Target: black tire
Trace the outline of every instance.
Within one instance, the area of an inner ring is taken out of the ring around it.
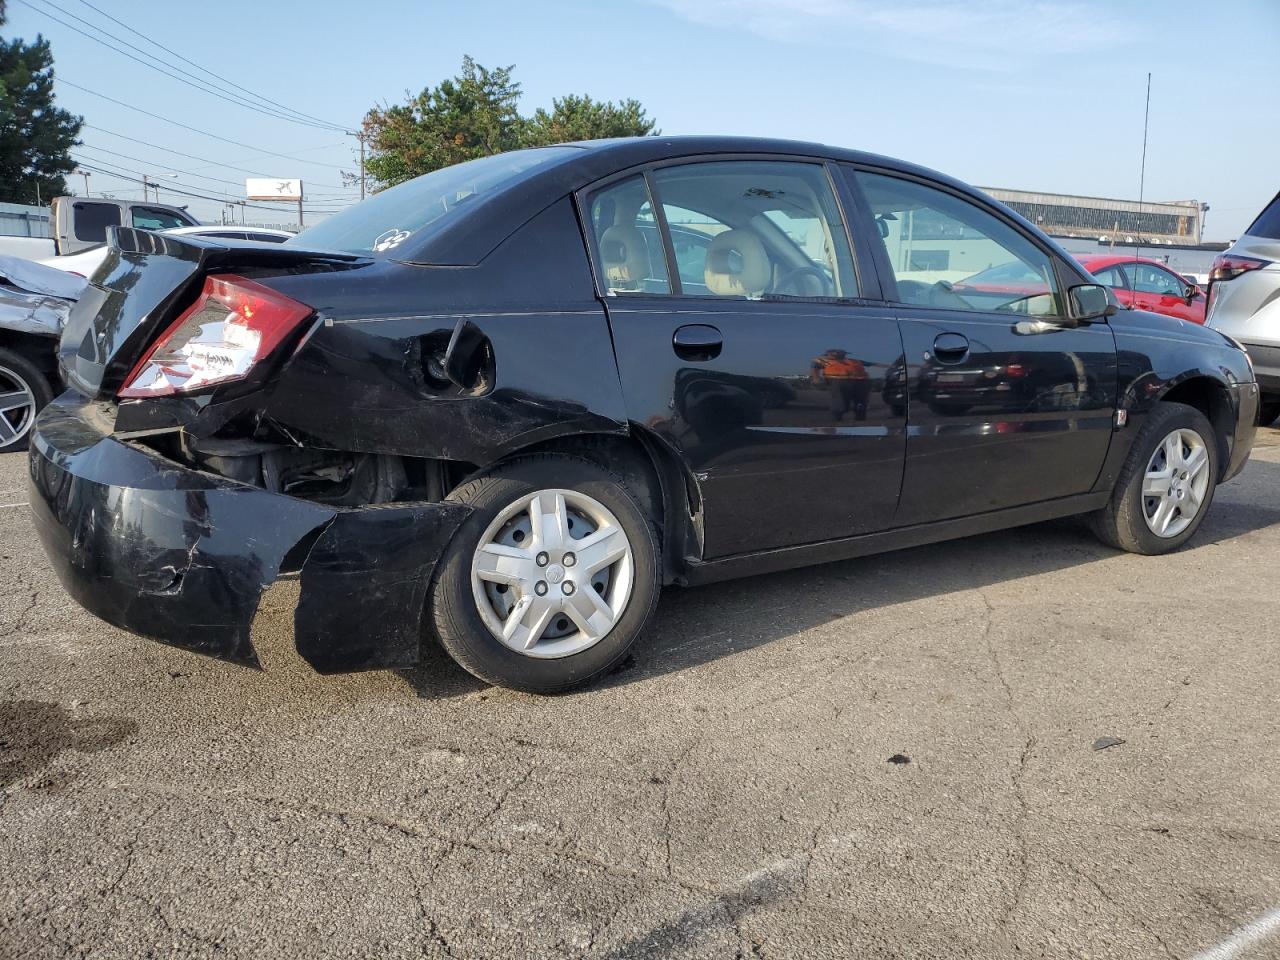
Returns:
[[[1259,412],[1258,425],[1264,427],[1271,426],[1280,416],[1280,397],[1268,396],[1264,396],[1261,401],[1259,408]]]
[[[22,355],[11,350],[0,348],[0,395],[25,385],[35,400],[29,416],[32,423],[37,414],[53,399],[53,391],[46,377],[32,362]],[[21,421],[24,425],[19,436],[6,438],[12,430],[13,411],[0,414],[11,422],[11,429],[0,431],[0,453],[25,449],[31,426],[25,418]]]
[[[442,558],[430,597],[432,621],[442,646],[461,667],[484,682],[532,693],[551,694],[579,686],[608,671],[626,656],[653,613],[661,586],[659,538],[653,522],[622,480],[600,465],[576,457],[554,454],[539,454],[511,461],[459,486],[446,498],[472,506],[475,510],[460,527]],[[603,637],[581,652],[555,659],[540,659],[512,651],[490,632],[478,612],[471,584],[471,564],[481,537],[499,514],[515,501],[538,490],[559,488],[589,495],[614,514],[630,542],[634,571],[634,586],[622,616]]]
[[[1178,549],[1194,535],[1210,509],[1221,469],[1219,440],[1210,422],[1199,410],[1179,403],[1158,403],[1153,408],[1134,443],[1121,471],[1110,501],[1106,507],[1091,516],[1091,524],[1095,533],[1104,543],[1121,550],[1146,555],[1158,555]],[[1159,446],[1172,431],[1179,428],[1193,430],[1203,441],[1209,456],[1208,485],[1199,510],[1188,527],[1173,537],[1159,537],[1148,526],[1144,512],[1143,485],[1148,464]]]

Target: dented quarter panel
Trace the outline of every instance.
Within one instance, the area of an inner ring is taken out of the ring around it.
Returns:
[[[626,416],[607,317],[594,293],[587,257],[572,205],[567,197],[539,213],[477,266],[435,267],[386,261],[346,274],[269,277],[260,281],[315,306],[323,320],[275,378],[264,408],[264,418],[308,446],[486,463],[533,444],[563,436],[586,433],[626,433]],[[438,365],[456,326],[471,323],[492,353],[492,376],[468,391],[441,378]]]
[[[54,338],[58,337],[73,305],[71,301],[47,295],[28,292],[9,287],[0,287],[0,329],[21,333]]]

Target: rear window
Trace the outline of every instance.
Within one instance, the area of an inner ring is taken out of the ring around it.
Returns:
[[[1245,233],[1250,236],[1269,239],[1280,239],[1280,194],[1278,194],[1256,219]]]
[[[485,157],[441,169],[387,189],[297,234],[288,244],[362,254],[390,254],[411,239],[415,241],[463,215],[480,197],[500,191],[530,172],[579,151],[572,147],[547,147],[522,150]]]
[[[80,241],[105,242],[107,227],[120,225],[120,210],[118,205],[77,201],[74,205],[74,228],[75,238]]]

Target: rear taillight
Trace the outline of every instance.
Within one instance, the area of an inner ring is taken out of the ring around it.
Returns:
[[[118,395],[122,398],[141,398],[171,395],[245,378],[257,363],[269,355],[314,310],[257,282],[235,275],[208,276],[199,297],[155,342],[130,373]]]
[[[1270,265],[1271,261],[1249,257],[1238,256],[1226,254],[1221,254],[1215,258],[1209,278],[1210,283],[1232,280],[1244,273],[1259,269]]]

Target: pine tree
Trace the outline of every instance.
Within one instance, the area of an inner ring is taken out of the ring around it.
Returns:
[[[31,204],[44,202],[67,191],[65,176],[77,167],[67,151],[78,145],[82,119],[55,106],[53,88],[53,57],[48,41],[38,35],[33,43],[0,37],[0,201]],[[4,22],[4,2],[0,0],[0,27]]]

